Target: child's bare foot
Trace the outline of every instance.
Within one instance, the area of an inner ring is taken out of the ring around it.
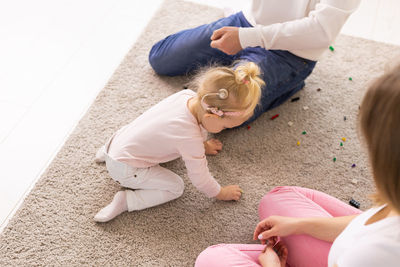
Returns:
[[[108,205],[102,209],[94,216],[94,220],[98,222],[107,222],[111,220],[120,214],[128,210],[126,196],[126,192],[124,191],[118,191],[114,197],[112,202]]]
[[[218,154],[219,151],[222,150],[222,146],[223,146],[221,141],[217,139],[210,139],[204,142],[205,151],[206,155],[214,155]]]

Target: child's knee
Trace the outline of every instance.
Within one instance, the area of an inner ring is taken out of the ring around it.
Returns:
[[[174,187],[169,190],[168,191],[174,194],[177,197],[175,198],[181,197],[184,191],[184,182],[181,177],[180,178],[177,174],[173,186]]]
[[[179,177],[179,182],[177,184],[177,190],[176,188],[177,195],[181,196],[183,194],[185,185],[184,184],[184,180],[183,182],[182,178]]]

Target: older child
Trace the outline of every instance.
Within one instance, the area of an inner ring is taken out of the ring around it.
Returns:
[[[264,243],[278,236],[286,244],[287,248],[279,242],[273,250],[271,242],[265,249],[263,245],[219,245],[211,247],[202,252],[197,259],[196,266],[231,266],[232,262],[239,266],[285,266],[286,260],[291,267],[300,266],[319,266],[340,267],[361,266],[365,267],[380,266],[390,267],[399,266],[400,254],[400,121],[400,64],[389,73],[382,76],[368,90],[363,100],[360,111],[359,124],[367,146],[376,188],[375,200],[376,206],[362,213],[346,204],[324,193],[304,188],[287,186],[275,188],[262,199],[259,209],[259,214],[262,221],[258,224],[254,232],[254,239],[260,239]]]
[[[161,204],[177,198],[183,194],[184,184],[180,176],[165,168],[161,167],[158,163],[163,163],[182,157],[185,163],[189,178],[195,187],[209,197],[215,197],[220,200],[240,200],[241,190],[238,185],[233,185],[221,187],[209,172],[205,154],[217,154],[222,148],[222,144],[219,140],[213,139],[207,141],[207,132],[218,133],[224,129],[239,126],[251,116],[260,98],[263,81],[259,78],[260,70],[256,64],[250,62],[233,68],[225,67],[215,67],[202,72],[195,80],[194,85],[197,89],[197,94],[191,90],[184,90],[168,97],[145,112],[132,122],[115,133],[96,155],[96,162],[105,161],[108,170],[112,178],[124,187],[129,189],[117,192],[111,203],[96,214],[94,220],[100,222],[107,222],[123,212],[128,211],[140,210]]]

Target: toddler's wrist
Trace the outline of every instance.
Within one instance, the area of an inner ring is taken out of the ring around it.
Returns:
[[[223,187],[221,187],[219,192],[216,196],[216,199],[220,200],[224,200],[223,199],[224,192]]]

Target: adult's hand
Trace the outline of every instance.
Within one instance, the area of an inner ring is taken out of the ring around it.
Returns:
[[[237,27],[223,27],[219,29],[214,31],[211,37],[211,42],[210,46],[214,48],[216,48],[227,54],[232,55],[237,54],[238,52],[242,50],[239,39],[239,28]]]
[[[258,258],[260,263],[263,267],[265,266],[270,267],[285,267],[286,265],[287,258],[288,254],[288,250],[282,242],[280,242],[276,244],[268,243],[264,250],[259,256]]]
[[[298,218],[278,216],[270,216],[259,223],[256,228],[253,236],[254,240],[259,239],[264,245],[266,240],[272,237],[282,237],[290,235],[301,234],[309,235],[318,239],[329,242],[333,242],[337,237],[358,214],[339,217],[320,217]]]
[[[254,232],[253,237],[254,240],[260,239],[264,244],[267,239],[274,237],[281,237],[291,235],[296,233],[298,226],[297,224],[299,220],[298,218],[285,217],[281,216],[271,216],[258,223]]]

